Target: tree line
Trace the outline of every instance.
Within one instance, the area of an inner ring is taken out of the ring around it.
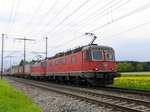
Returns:
[[[117,62],[117,71],[120,72],[133,72],[146,71],[150,71],[150,62],[145,62],[131,61],[121,61]]]

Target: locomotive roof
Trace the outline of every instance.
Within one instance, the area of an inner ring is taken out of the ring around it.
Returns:
[[[102,46],[94,44],[90,45],[84,46],[82,50],[84,51],[85,50],[95,49],[100,50],[113,50],[113,48],[111,47],[106,46]]]
[[[108,50],[113,50],[113,48],[106,46],[100,46],[96,44],[91,44],[93,45],[89,45],[81,46],[72,50],[69,50],[65,52],[61,52],[56,54],[55,56],[47,58],[48,59],[53,59],[67,55],[71,54],[82,51],[87,50],[94,49],[101,50],[105,50],[103,49]]]

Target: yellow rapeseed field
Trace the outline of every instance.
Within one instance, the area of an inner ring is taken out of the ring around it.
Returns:
[[[122,77],[120,78],[115,78],[115,83],[119,83],[122,84],[120,83],[124,84],[128,84],[141,85],[150,85],[150,77]]]
[[[115,78],[114,85],[112,86],[117,87],[121,87],[130,88],[141,89],[145,89],[150,90],[150,77],[121,77],[119,78]]]

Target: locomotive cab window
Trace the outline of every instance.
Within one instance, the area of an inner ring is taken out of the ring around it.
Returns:
[[[92,53],[92,60],[96,61],[100,61],[103,60],[103,54],[101,50],[93,50]]]
[[[71,59],[71,63],[75,63],[76,61],[76,56],[72,56]]]
[[[107,56],[107,61],[115,61],[114,52],[112,51],[107,51],[106,58]]]
[[[91,57],[91,51],[86,51],[86,61],[91,61],[92,60]]]

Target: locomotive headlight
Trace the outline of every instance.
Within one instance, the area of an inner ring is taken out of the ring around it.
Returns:
[[[99,69],[98,68],[94,68],[94,71],[98,71]]]
[[[116,69],[112,68],[110,69],[113,71]]]

